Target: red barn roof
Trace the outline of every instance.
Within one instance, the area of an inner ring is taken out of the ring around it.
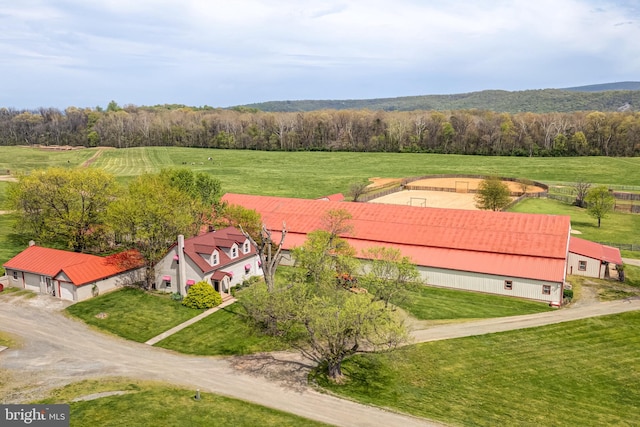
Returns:
[[[569,252],[575,253],[581,255],[591,258],[612,263],[618,265],[623,264],[622,260],[620,250],[614,247],[608,246],[571,236],[569,246]]]
[[[143,262],[140,254],[136,251],[129,251],[107,257],[103,257],[42,247],[33,245],[29,247],[8,261],[2,266],[6,269],[18,270],[50,277],[55,277],[62,273],[66,275],[74,285],[79,286],[112,276],[142,266]]]
[[[302,244],[308,232],[321,228],[321,218],[328,210],[341,209],[348,211],[352,216],[353,234],[344,236],[358,251],[374,246],[391,246],[399,249],[416,263],[423,266],[563,282],[570,227],[570,217],[564,216],[429,208],[384,204],[354,203],[234,194],[227,193],[222,200],[258,211],[268,228],[277,233],[285,222],[288,233],[285,243],[285,250]]]

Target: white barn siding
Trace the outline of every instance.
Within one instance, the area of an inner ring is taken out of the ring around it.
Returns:
[[[567,266],[567,274],[599,278],[604,278],[604,271],[605,265],[602,265],[600,260],[581,255],[575,253],[569,252]],[[586,270],[580,270],[580,263],[581,261],[586,263]]]
[[[441,269],[429,267],[418,266],[418,269],[428,285],[438,286],[448,288],[480,292],[523,298],[558,304],[562,303],[562,286],[560,283],[513,277],[509,277],[462,271]],[[550,294],[544,294],[542,288],[546,285],[550,287]],[[505,281],[511,281],[511,290],[505,289]]]

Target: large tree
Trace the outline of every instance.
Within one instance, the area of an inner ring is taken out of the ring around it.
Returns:
[[[598,221],[598,227],[601,227],[601,219],[605,218],[614,208],[615,204],[615,199],[606,186],[600,186],[592,188],[588,191],[585,200],[587,207],[587,212]]]
[[[279,335],[287,339],[307,357],[326,368],[327,376],[338,381],[342,375],[341,366],[343,360],[353,354],[394,348],[409,339],[406,329],[397,313],[378,294],[355,292],[340,285],[336,273],[346,268],[354,269],[358,261],[352,256],[355,252],[337,232],[349,228],[343,220],[347,217],[342,212],[334,212],[326,216],[325,227],[333,231],[317,230],[309,234],[306,243],[294,252],[299,274],[291,274],[285,279],[276,283],[273,291],[267,291],[266,286],[259,284],[248,290],[244,303],[251,318],[269,333]],[[382,281],[398,279],[398,275],[391,274],[387,277],[378,278]],[[412,275],[400,273],[401,281]],[[381,274],[386,274],[386,269],[374,269]],[[388,257],[402,264],[405,260]]]
[[[479,183],[477,192],[475,197],[476,205],[479,209],[498,211],[506,207],[511,201],[509,187],[505,184],[497,177],[489,177]]]
[[[99,169],[73,169],[52,168],[45,170],[39,170],[27,175],[19,175],[17,183],[10,183],[8,195],[12,205],[19,214],[19,225],[27,234],[43,243],[68,247],[74,251],[81,252],[96,248],[104,243],[106,212],[108,206],[116,195],[118,186],[113,176]]]
[[[180,234],[189,237],[198,234],[199,228],[194,222],[192,199],[187,193],[172,185],[160,174],[143,174],[130,183],[126,192],[109,206],[109,220],[119,242],[138,249],[146,261],[146,288],[150,286],[154,278],[153,266],[163,257],[170,246]]]

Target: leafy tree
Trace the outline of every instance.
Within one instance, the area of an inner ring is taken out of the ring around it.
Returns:
[[[352,273],[355,269],[353,261],[355,251],[341,235],[352,233],[352,226],[349,222],[351,216],[346,210],[329,210],[321,219],[323,229],[308,233],[307,238],[303,246],[296,248],[292,251],[297,266],[301,267],[317,283],[334,278],[344,273]]]
[[[260,241],[261,239],[262,222],[260,214],[256,210],[244,208],[243,206],[226,204],[219,209],[219,212],[215,225],[221,227],[232,226],[237,228],[241,228],[244,232],[248,233],[254,241]]]
[[[194,220],[194,227],[200,228],[203,225],[213,223],[213,213],[219,205],[222,194],[222,189],[220,181],[209,174],[198,172],[194,172],[188,169],[180,168],[182,169],[165,169],[161,170],[160,175],[173,187],[188,195],[191,200],[190,204]]]
[[[154,277],[153,267],[164,255],[169,247],[180,234],[190,237],[198,233],[199,227],[194,226],[194,222],[190,196],[172,185],[159,174],[146,174],[138,177],[130,183],[125,194],[112,203],[109,207],[109,221],[117,237],[118,242],[138,249],[146,261],[147,280],[146,285],[148,289]]]
[[[578,180],[574,185],[574,190],[576,195],[576,199],[574,203],[576,206],[584,208],[585,206],[585,198],[591,186],[591,184],[582,180]]]
[[[106,231],[106,210],[119,189],[114,177],[99,169],[73,169],[51,168],[32,172],[30,175],[20,175],[17,183],[10,183],[8,193],[9,201],[19,214],[19,226],[36,239],[48,244],[65,246],[77,252],[82,252],[103,244]]]
[[[614,208],[615,204],[615,199],[606,186],[599,186],[589,190],[585,198],[589,215],[597,219],[599,228],[601,224],[601,219],[605,218]]]
[[[398,253],[384,248],[370,251],[379,258],[367,275],[367,282],[372,284],[372,290],[378,284],[385,283],[395,287],[396,291],[391,290],[388,294],[378,293],[356,293],[338,285],[336,274],[345,271],[353,272],[360,266],[354,257],[355,252],[340,235],[352,229],[348,222],[349,214],[344,211],[329,211],[324,218],[324,229],[309,233],[305,244],[293,251],[296,263],[302,274],[293,274],[278,284],[270,291],[260,284],[248,290],[244,303],[250,317],[268,333],[279,335],[290,342],[306,357],[325,367],[327,375],[337,381],[342,376],[341,365],[344,359],[356,353],[390,349],[408,340],[408,334],[402,321],[387,302],[392,296],[401,293],[401,288],[410,282],[418,280],[416,267]]]
[[[490,177],[478,183],[478,191],[475,196],[476,206],[480,209],[498,211],[507,206],[511,201],[509,187],[505,184],[497,177]]]
[[[222,303],[222,298],[220,294],[214,290],[211,284],[204,281],[200,281],[191,286],[187,294],[181,302],[184,306],[196,309],[206,309],[218,306]]]
[[[406,291],[411,288],[422,283],[421,277],[416,265],[412,263],[409,257],[403,256],[399,250],[393,248],[381,247],[373,247],[365,251],[363,255],[368,261],[365,268],[369,271],[363,276],[359,280],[368,291],[384,303],[387,308],[392,299],[396,304],[401,300],[406,297]]]

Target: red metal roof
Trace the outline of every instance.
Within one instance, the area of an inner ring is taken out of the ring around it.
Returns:
[[[428,208],[398,205],[338,202],[233,194],[228,193],[222,199],[228,203],[240,205],[258,211],[268,228],[275,232],[281,229],[284,221],[288,232],[285,242],[286,249],[301,245],[309,232],[321,228],[321,217],[330,209],[344,209],[352,215],[353,234],[341,236],[358,250],[373,246],[390,246],[399,248],[404,255],[411,256],[415,263],[424,266],[562,282],[564,278],[564,271],[570,227],[570,218],[565,216]]]
[[[126,252],[130,254],[126,263],[121,263],[121,256],[100,257],[93,255],[72,252],[42,247],[33,245],[29,247],[5,263],[3,268],[28,272],[45,276],[55,277],[63,273],[77,286],[97,281],[141,266],[142,260],[138,252],[132,251]]]
[[[571,236],[569,246],[569,252],[574,253],[598,260],[609,262],[614,264],[621,265],[622,261],[620,250],[617,248],[601,244],[576,237]]]
[[[225,266],[254,255],[256,252],[254,247],[250,244],[250,250],[248,254],[242,253],[242,244],[245,242],[246,238],[241,231],[234,227],[226,227],[226,228],[210,232],[191,238],[185,239],[184,246],[185,255],[187,256],[205,273],[221,268]],[[205,255],[209,256],[218,248],[219,263],[214,266],[210,265],[201,255]],[[220,248],[230,248],[235,242],[239,248],[237,258],[232,259]]]

